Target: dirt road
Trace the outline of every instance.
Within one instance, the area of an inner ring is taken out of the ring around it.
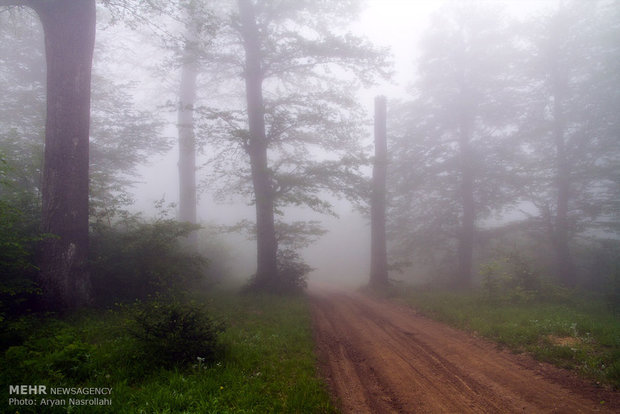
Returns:
[[[528,357],[499,350],[495,345],[415,314],[413,310],[387,302],[375,300],[358,294],[314,289],[311,293],[315,334],[322,371],[343,413],[540,413],[565,413],[620,412],[618,394],[595,387],[562,370],[535,361]]]

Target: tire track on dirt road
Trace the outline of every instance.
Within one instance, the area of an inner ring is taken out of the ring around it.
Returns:
[[[343,413],[569,413],[614,412],[620,408],[618,393],[595,387],[577,378],[573,374],[535,361],[528,357],[498,350],[495,345],[415,314],[411,309],[384,301],[375,300],[356,293],[314,289],[311,294],[315,338],[322,372]]]

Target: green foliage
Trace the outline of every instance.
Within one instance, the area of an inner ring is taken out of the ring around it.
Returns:
[[[27,325],[38,328],[38,335],[31,332],[22,345],[9,347],[4,354],[7,369],[6,375],[14,380],[29,381],[33,383],[45,379],[60,384],[88,381],[92,379],[94,372],[94,364],[92,356],[95,349],[94,345],[84,342],[81,338],[76,336],[74,328],[58,320],[48,319],[46,328],[32,321]]]
[[[196,230],[197,226],[187,223],[181,223],[165,217],[160,217],[152,221],[146,221],[137,216],[128,215],[113,225],[96,223],[91,234],[91,277],[95,296],[100,303],[109,304],[118,301],[130,301],[137,298],[144,298],[150,295],[172,293],[184,290],[199,282],[207,265],[207,260],[199,254],[193,253],[182,246],[181,240],[191,232]]]
[[[321,381],[317,377],[311,329],[311,319],[307,301],[299,297],[257,295],[239,296],[219,291],[212,295],[197,297],[215,319],[226,321],[227,330],[218,336],[225,351],[217,362],[208,364],[195,358],[191,366],[163,368],[160,363],[144,356],[143,343],[129,332],[136,327],[132,317],[137,308],[123,305],[112,311],[83,314],[65,321],[49,318],[25,320],[13,328],[23,331],[27,337],[21,344],[0,353],[0,400],[8,401],[8,384],[45,384],[49,386],[84,387],[113,387],[112,407],[70,407],[73,413],[103,412],[108,413],[179,413],[184,412],[199,413],[284,412],[331,413],[335,410]],[[67,408],[44,410],[38,407],[20,407],[20,413],[67,412]]]
[[[610,308],[614,314],[620,313],[620,259],[617,259],[617,262],[614,267],[610,273],[608,280],[608,288],[606,292],[606,297],[607,303]]]
[[[278,273],[276,278],[271,285],[260,284],[254,276],[250,280],[242,290],[243,293],[248,293],[267,292],[279,294],[298,294],[304,291],[307,286],[306,277],[313,269],[303,261],[299,254],[293,250],[284,249],[278,251],[277,259]]]
[[[9,315],[18,314],[28,308],[39,291],[35,282],[37,269],[34,263],[34,255],[35,245],[44,237],[38,233],[38,221],[35,217],[30,206],[34,203],[23,194],[15,193],[11,191],[13,184],[4,180],[9,169],[0,156],[0,196],[4,196],[0,200],[0,323]],[[6,331],[0,327],[0,336]]]
[[[0,200],[0,293],[1,297],[10,296],[18,296],[21,292],[31,293],[32,283],[30,277],[36,269],[33,263],[33,244],[41,238],[30,234],[23,229],[25,217],[14,207]]]
[[[541,293],[541,279],[538,273],[533,270],[526,259],[518,252],[512,252],[503,258],[498,260],[493,260],[481,266],[480,273],[482,277],[482,289],[487,300],[492,301],[506,301],[518,303],[519,302],[525,303],[530,302],[537,298]]]
[[[194,306],[177,302],[165,302],[158,299],[139,306],[134,316],[137,327],[133,333],[141,345],[143,351],[152,362],[162,364],[167,367],[178,365],[182,366],[191,362],[210,363],[214,361],[218,352],[218,334],[224,330],[223,325],[214,322],[207,316],[204,310]]]
[[[293,293],[303,291],[307,286],[306,278],[308,273],[310,273],[313,269],[305,263],[297,252],[289,250],[280,251],[278,255],[278,275],[280,280],[279,287],[281,292]]]
[[[604,298],[585,291],[571,293],[564,291],[556,296],[537,295],[535,299],[510,301],[489,301],[487,292],[458,293],[429,289],[402,289],[397,293],[419,311],[425,315],[492,340],[516,352],[528,352],[538,359],[566,368],[578,371],[585,376],[620,388],[620,321],[607,307]]]
[[[277,263],[279,283],[275,291],[282,293],[298,293],[304,290],[307,286],[306,277],[313,269],[303,261],[303,259],[299,253],[300,250],[310,245],[326,232],[321,226],[319,222],[313,221],[296,221],[290,224],[279,220],[276,224],[276,235],[278,243]]]
[[[257,283],[256,279],[252,278],[244,289],[246,292],[267,291],[274,293],[301,293],[307,286],[306,277],[314,269],[306,264],[299,253],[300,250],[310,245],[326,232],[317,221],[296,221],[288,224],[278,219],[276,223],[276,237],[278,244],[277,261],[278,277],[274,282],[274,286],[264,286]],[[245,231],[251,239],[256,239],[256,226],[251,222],[244,220],[228,228],[228,231]]]

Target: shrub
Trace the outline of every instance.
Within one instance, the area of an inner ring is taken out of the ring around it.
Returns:
[[[91,278],[96,299],[100,304],[105,305],[120,301],[129,301],[146,298],[151,295],[184,290],[201,279],[207,264],[207,259],[182,247],[180,240],[196,229],[195,225],[164,218],[159,218],[151,222],[144,221],[138,216],[129,216],[114,225],[95,224],[91,237]]]
[[[269,285],[258,284],[254,275],[243,289],[243,293],[250,293],[260,291],[265,291],[278,294],[301,293],[307,286],[306,277],[313,270],[310,266],[303,262],[298,253],[292,250],[280,250],[277,257],[278,277]]]
[[[139,306],[135,316],[136,327],[133,331],[133,335],[137,338],[145,355],[153,361],[161,362],[164,367],[194,363],[198,360],[202,362],[213,362],[219,353],[218,336],[224,329],[222,324],[214,322],[206,315],[205,311],[193,305],[176,302],[164,302],[156,300]]]
[[[94,372],[94,364],[91,358],[96,346],[85,342],[80,339],[73,328],[53,320],[47,320],[56,332],[38,336],[34,335],[26,339],[22,345],[9,347],[5,354],[5,360],[8,369],[5,373],[9,379],[14,381],[19,378],[23,381],[40,381],[42,378],[55,381],[61,384],[76,381],[85,381],[91,378]],[[23,378],[26,372],[28,378]]]
[[[608,288],[605,296],[608,305],[614,314],[620,313],[620,260],[617,261],[613,270],[612,270],[608,279]]]
[[[15,316],[24,312],[33,305],[36,298],[40,292],[36,284],[37,268],[34,264],[34,253],[36,243],[42,239],[36,230],[38,226],[34,218],[29,215],[19,206],[15,206],[0,199],[0,323],[7,317]]]
[[[481,266],[480,272],[482,276],[482,288],[486,299],[491,300],[508,301],[521,303],[533,301],[539,294],[542,286],[539,275],[533,270],[525,258],[519,252],[513,252],[499,260],[493,260]]]
[[[306,277],[313,269],[303,261],[297,252],[290,250],[285,250],[278,253],[278,267],[280,283],[280,291],[294,293],[303,291],[307,286]]]

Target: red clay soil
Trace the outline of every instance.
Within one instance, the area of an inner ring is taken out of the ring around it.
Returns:
[[[360,294],[316,289],[311,292],[315,338],[322,372],[339,407],[343,413],[542,413],[567,413],[620,412],[619,394],[579,379],[574,374],[536,361],[529,357],[500,350],[494,344],[418,315],[411,309],[388,302],[369,298]]]

